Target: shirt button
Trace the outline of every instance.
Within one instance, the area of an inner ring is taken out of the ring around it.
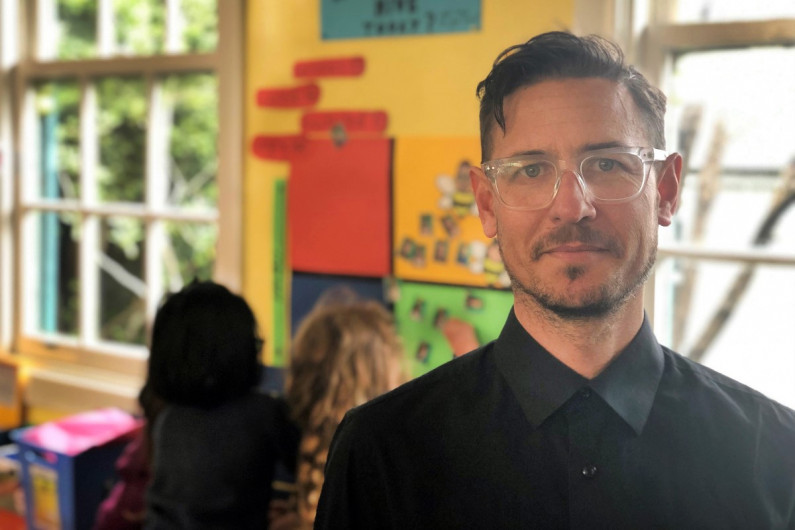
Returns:
[[[582,397],[586,399],[590,397],[591,397],[592,393],[591,389],[587,388],[585,388],[580,391],[581,398]]]
[[[582,468],[581,474],[582,472],[583,477],[588,478],[592,478],[596,476],[597,472],[597,467],[593,465],[587,465]]]

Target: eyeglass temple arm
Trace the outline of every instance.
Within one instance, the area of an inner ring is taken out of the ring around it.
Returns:
[[[652,154],[653,154],[652,158],[648,160],[649,162],[656,161],[663,161],[667,159],[668,155],[666,151],[655,148],[652,148]]]

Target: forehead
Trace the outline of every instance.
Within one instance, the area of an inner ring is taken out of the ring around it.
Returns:
[[[529,151],[543,151],[565,156],[583,151],[589,146],[612,143],[628,146],[642,146],[649,143],[641,115],[629,91],[621,84],[610,80],[598,78],[548,80],[519,89],[505,98],[503,107],[506,127],[504,132],[498,127],[492,127],[492,159],[512,156]]]

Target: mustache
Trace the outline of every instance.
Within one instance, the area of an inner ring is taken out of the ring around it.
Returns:
[[[585,226],[575,225],[566,225],[558,228],[549,233],[535,243],[531,249],[531,255],[533,260],[538,260],[546,252],[550,249],[560,245],[569,244],[573,243],[594,246],[602,248],[615,255],[620,255],[620,244],[615,239],[604,233]]]

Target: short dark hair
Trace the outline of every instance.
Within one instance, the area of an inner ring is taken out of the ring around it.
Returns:
[[[484,160],[489,157],[492,149],[490,134],[495,121],[505,132],[504,99],[520,88],[551,79],[582,78],[596,77],[615,81],[627,87],[635,103],[643,115],[653,147],[665,149],[664,129],[666,97],[659,89],[653,86],[631,65],[626,64],[620,47],[611,41],[595,35],[579,37],[567,32],[549,32],[534,37],[525,43],[512,46],[500,53],[487,77],[478,84],[476,93],[480,101],[480,129],[482,156]]]
[[[166,299],[156,314],[152,334],[146,386],[146,391],[153,394],[163,402],[189,406],[210,407],[249,393],[259,380],[259,347],[261,342],[258,336],[255,316],[245,300],[221,285],[209,281],[192,283]]]

